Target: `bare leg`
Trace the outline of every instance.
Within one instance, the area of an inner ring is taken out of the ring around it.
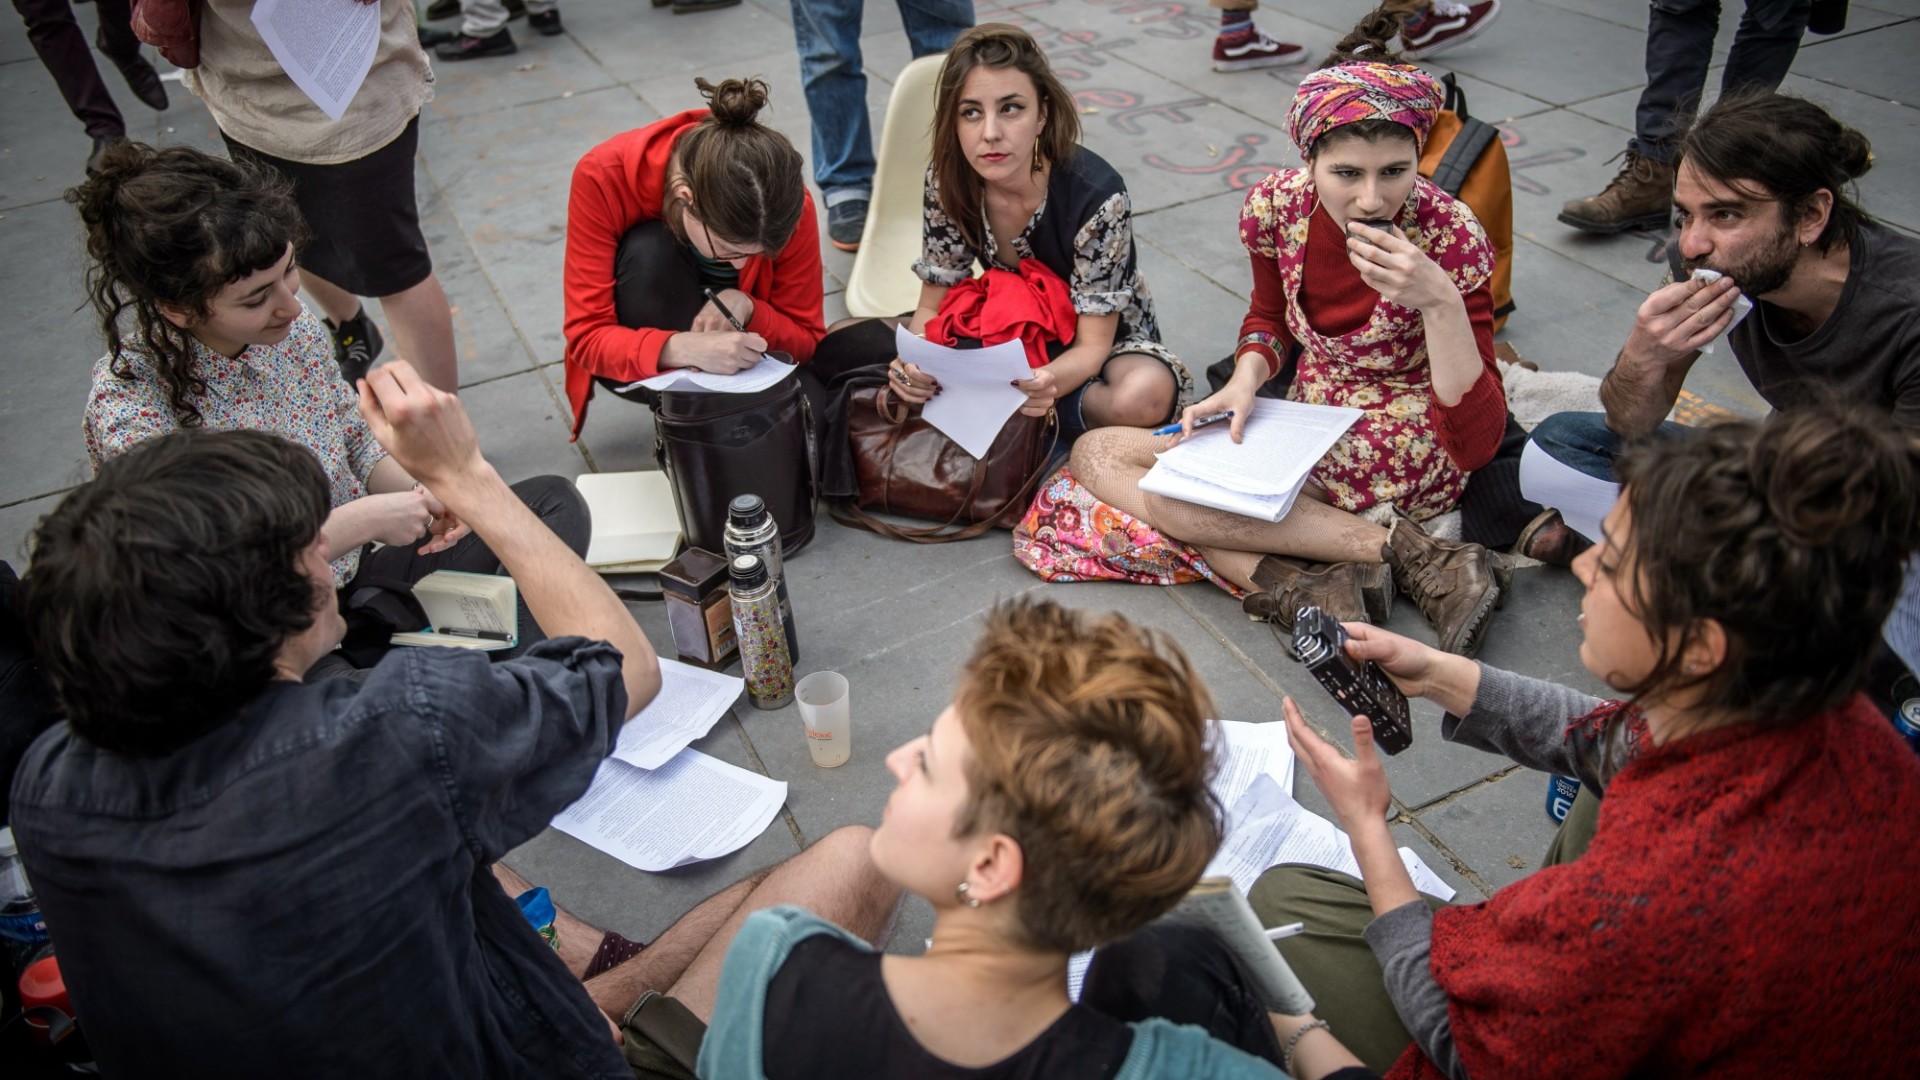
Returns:
[[[449,301],[435,274],[430,273],[423,281],[401,292],[379,298],[395,335],[398,354],[408,359],[427,382],[450,393],[458,390],[458,362]]]
[[[304,289],[321,309],[326,318],[337,324],[353,318],[361,309],[361,299],[304,268],[301,274]]]
[[[1250,554],[1257,564],[1259,554],[1284,554],[1328,563],[1351,562],[1379,563],[1388,530],[1332,506],[1303,496],[1284,519],[1273,524],[1140,491],[1139,482],[1154,462],[1154,451],[1164,448],[1165,440],[1140,429],[1104,428],[1084,435],[1073,447],[1071,466],[1074,476],[1098,498],[1199,549],[1226,576],[1244,586],[1250,583],[1241,576],[1252,568],[1232,553]]]
[[[588,993],[601,1008],[618,1019],[647,991],[669,992],[695,960],[776,867],[742,880],[701,902],[654,939],[638,956],[586,982]]]
[[[583,974],[598,949],[603,933],[600,929],[592,927],[563,909],[555,903],[556,952],[577,979]],[[492,865],[494,875],[510,897],[516,897],[534,887],[502,861]]]
[[[1146,427],[1165,422],[1171,414],[1177,390],[1173,374],[1157,358],[1141,353],[1123,353],[1109,359],[1102,369],[1103,381],[1089,385],[1082,400],[1083,416],[1089,428],[1112,426]]]

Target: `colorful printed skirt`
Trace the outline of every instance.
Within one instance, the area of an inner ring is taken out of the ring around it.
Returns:
[[[1065,465],[1047,480],[1013,533],[1013,556],[1047,582],[1122,581],[1144,584],[1169,585],[1208,580],[1237,597],[1242,591],[1212,570],[1198,550],[1163,535],[1148,524],[1098,499],[1076,480]]]

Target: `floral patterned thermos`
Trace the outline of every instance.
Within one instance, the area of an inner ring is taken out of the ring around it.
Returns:
[[[758,555],[744,554],[731,560],[729,569],[732,612],[743,673],[752,703],[760,709],[777,709],[792,701],[794,694],[794,676],[787,645],[784,623],[774,582],[770,579],[765,564]]]

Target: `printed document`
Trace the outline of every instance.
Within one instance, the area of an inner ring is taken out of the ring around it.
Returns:
[[[1143,491],[1273,522],[1285,517],[1314,467],[1363,414],[1362,410],[1271,399],[1256,399],[1244,428],[1242,443],[1232,443],[1227,422],[1206,428],[1158,455],[1157,461],[1140,483]]]
[[[364,81],[376,54],[380,33],[381,5],[353,0],[257,0],[250,19],[275,58],[297,86],[334,121],[339,121]]]
[[[1009,418],[1027,401],[1026,395],[1011,383],[1033,378],[1023,345],[1017,340],[979,349],[956,349],[931,343],[909,332],[903,325],[896,328],[896,342],[899,358],[918,367],[937,382],[941,392],[922,407],[921,416],[976,459],[984,458]]]
[[[753,366],[731,375],[716,374],[691,368],[680,368],[621,387],[624,392],[643,387],[659,391],[693,392],[749,393],[767,389],[793,373],[797,366],[773,358],[773,354],[764,354]]]
[[[716,721],[737,701],[745,685],[743,679],[660,657],[661,689],[653,701],[623,726],[612,756],[642,769],[658,769],[711,730]]]
[[[1524,447],[1520,465],[1519,481],[1522,495],[1528,500],[1559,511],[1565,524],[1588,539],[1598,542],[1601,538],[1601,524],[1617,499],[1620,489],[1617,483],[1590,476],[1559,461],[1530,439]]]
[[[1210,786],[1224,808],[1233,808],[1258,775],[1269,775],[1288,795],[1293,792],[1294,755],[1287,738],[1284,722],[1276,721],[1262,723],[1231,721],[1215,721],[1216,741],[1212,750],[1219,766]]]
[[[1353,855],[1349,838],[1327,819],[1304,808],[1267,775],[1257,776],[1229,813],[1227,835],[1205,874],[1230,876],[1245,893],[1266,869],[1280,864],[1309,864],[1359,876],[1359,867]],[[1419,891],[1450,901],[1456,891],[1430,870],[1412,849],[1401,847],[1399,853]]]
[[[728,854],[748,844],[769,825],[785,801],[788,785],[688,749],[657,770],[640,769],[614,758],[603,760],[586,794],[552,820],[553,827],[644,871],[659,871]]]

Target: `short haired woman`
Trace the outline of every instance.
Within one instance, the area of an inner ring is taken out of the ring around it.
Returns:
[[[1606,702],[1561,686],[1485,667],[1368,626],[1353,626],[1352,657],[1377,663],[1405,690],[1444,707],[1443,737],[1605,790],[1597,830],[1581,855],[1502,888],[1488,902],[1433,911],[1418,899],[1384,822],[1390,793],[1366,722],[1355,720],[1351,761],[1286,705],[1291,743],[1349,832],[1364,881],[1318,869],[1280,866],[1261,877],[1250,898],[1265,921],[1305,919],[1309,932],[1281,947],[1335,1029],[1368,1063],[1406,1077],[1904,1075],[1920,1055],[1908,1008],[1920,969],[1920,762],[1857,688],[1920,535],[1920,447],[1873,412],[1810,407],[1643,444],[1618,461],[1623,494],[1605,520],[1603,541],[1578,558],[1582,664],[1624,697]]]
[[[951,703],[925,735],[897,748],[887,760],[898,784],[870,845],[874,863],[884,877],[930,902],[936,915],[930,946],[923,957],[880,955],[842,930],[793,907],[751,915],[729,951],[698,1074],[711,1080],[775,1080],[819,1076],[897,1078],[1281,1077],[1277,1064],[1289,1059],[1300,1077],[1324,1077],[1357,1062],[1310,1017],[1277,1017],[1242,999],[1237,970],[1212,936],[1134,934],[1176,904],[1197,881],[1220,841],[1219,809],[1209,789],[1208,694],[1171,639],[1114,615],[1092,618],[1041,600],[996,607]],[[1143,1014],[1140,986],[1218,971],[1220,980]],[[1079,1005],[1067,996],[1068,955],[1098,945]],[[1209,1030],[1240,1042],[1237,1050],[1211,1037]],[[1169,1013],[1208,1029],[1154,1018]]]
[[[918,335],[943,311],[951,290],[974,279],[974,265],[1029,277],[1042,273],[1067,293],[1071,314],[1051,321],[1045,356],[1029,351],[1033,377],[1017,384],[1028,396],[1022,412],[1034,416],[1058,409],[1063,437],[1071,439],[1087,429],[1114,424],[1140,426],[1165,422],[1191,394],[1193,379],[1184,364],[1163,344],[1151,294],[1137,264],[1128,191],[1118,171],[1079,142],[1078,108],[1029,33],[1005,24],[983,24],[964,33],[950,50],[939,79],[931,163],[926,178],[922,257],[913,267],[922,282],[921,297],[907,327]],[[938,389],[934,379],[913,365],[894,359],[891,386],[905,401],[924,402]],[[890,330],[875,345],[892,358]]]
[[[1142,492],[1138,483],[1171,439],[1135,430],[1109,430],[1076,446],[1070,471],[1095,497],[1198,549],[1215,572],[1247,590],[1246,613],[1290,628],[1295,611],[1311,602],[1345,619],[1384,619],[1398,584],[1435,627],[1444,649],[1469,656],[1476,650],[1505,586],[1507,567],[1479,545],[1444,545],[1417,524],[1454,508],[1470,472],[1493,458],[1505,428],[1505,400],[1492,343],[1492,248],[1469,207],[1418,175],[1419,151],[1443,101],[1437,81],[1386,52],[1404,17],[1377,10],[1338,46],[1328,65],[1301,81],[1288,116],[1289,132],[1308,166],[1277,172],[1250,191],[1240,221],[1240,238],[1250,254],[1255,287],[1228,384],[1186,412],[1182,421],[1232,411],[1230,438],[1238,441],[1261,385],[1279,375],[1290,352],[1299,358],[1288,396],[1295,401],[1359,408],[1364,414],[1312,471],[1306,493],[1281,522],[1264,522]]]
[[[177,428],[250,429],[281,435],[309,449],[327,473],[332,508],[324,528],[336,583],[347,597],[361,584],[416,581],[437,569],[496,574],[501,565],[481,541],[385,452],[361,418],[355,388],[342,381],[329,331],[298,297],[302,278],[297,259],[306,231],[286,180],[257,164],[218,158],[189,147],[154,148],[126,142],[106,151],[94,176],[66,193],[86,228],[89,292],[109,350],[96,364],[83,422],[92,467],[138,443]],[[584,552],[590,529],[585,504],[567,479],[542,475],[513,485],[516,492],[575,552]],[[516,655],[541,635],[523,603],[520,612],[520,646],[497,656]],[[123,332],[121,315],[131,313],[132,329]]]
[[[751,366],[769,349],[806,363],[823,335],[823,272],[815,212],[802,173],[802,158],[785,137],[756,119],[769,100],[767,83],[758,79],[695,80],[709,108],[689,110],[609,139],[586,153],[575,167],[569,198],[564,272],[566,385],[576,439],[596,385],[630,397],[619,388],[678,367],[730,375]]]

